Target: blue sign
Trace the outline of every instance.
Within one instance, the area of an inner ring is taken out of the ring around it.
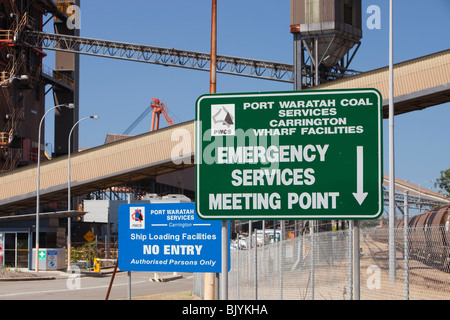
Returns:
[[[119,206],[119,244],[118,268],[123,271],[179,272],[194,272],[221,273],[221,221],[209,221],[200,219],[197,215],[195,209],[195,203],[167,203],[147,204],[128,204]]]

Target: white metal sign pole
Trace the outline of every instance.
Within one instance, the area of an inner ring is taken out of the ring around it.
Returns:
[[[131,281],[132,283],[131,276],[131,271],[127,271],[127,296],[128,300],[131,300]],[[128,204],[131,204],[131,196],[129,193],[128,198]],[[117,258],[118,260],[118,257]]]
[[[220,293],[220,299],[223,300],[228,300],[228,246],[229,242],[228,241],[229,230],[228,229],[228,221],[226,220],[222,220],[222,249],[221,247],[222,255],[222,262],[220,286],[219,285]]]
[[[394,228],[395,222],[395,183],[394,160],[394,90],[393,67],[393,0],[390,0],[390,13],[389,17],[390,21],[389,38],[389,276],[390,282],[395,282],[396,275],[395,260],[395,232]]]

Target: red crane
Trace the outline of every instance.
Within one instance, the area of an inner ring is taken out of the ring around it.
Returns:
[[[155,120],[157,120],[156,125],[156,130],[160,129],[159,128],[159,117],[162,112],[169,126],[175,125],[173,118],[169,117],[167,112],[168,110],[165,104],[158,99],[152,98],[152,101],[149,107],[145,109],[143,113],[121,134],[125,135],[129,135],[132,130],[153,110],[153,116],[152,120],[151,131],[155,131]],[[2,136],[0,134],[0,145]]]
[[[174,121],[172,117],[169,117],[167,111],[168,111],[167,106],[158,99],[154,98],[152,98],[152,102],[149,106],[153,108],[153,114],[152,118],[151,131],[158,130],[159,128],[159,122],[160,114],[162,113],[168,124],[170,126],[174,125]],[[156,129],[155,126],[155,120],[156,122]]]

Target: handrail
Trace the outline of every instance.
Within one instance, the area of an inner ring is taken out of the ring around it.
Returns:
[[[14,38],[14,32],[11,30],[0,30],[0,41],[11,40],[11,42]]]
[[[42,73],[61,81],[67,84],[71,87],[73,88],[74,86],[74,80],[60,72],[61,71],[54,70],[48,66],[42,65]]]
[[[9,137],[9,133],[7,132],[0,132],[0,146],[5,146],[9,144],[9,140],[8,142]]]

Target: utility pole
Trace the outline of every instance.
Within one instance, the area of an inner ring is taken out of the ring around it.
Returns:
[[[211,51],[210,74],[210,94],[216,93],[216,80],[217,48],[217,0],[212,0],[211,28]],[[205,273],[204,290],[204,300],[215,300],[215,273]]]

